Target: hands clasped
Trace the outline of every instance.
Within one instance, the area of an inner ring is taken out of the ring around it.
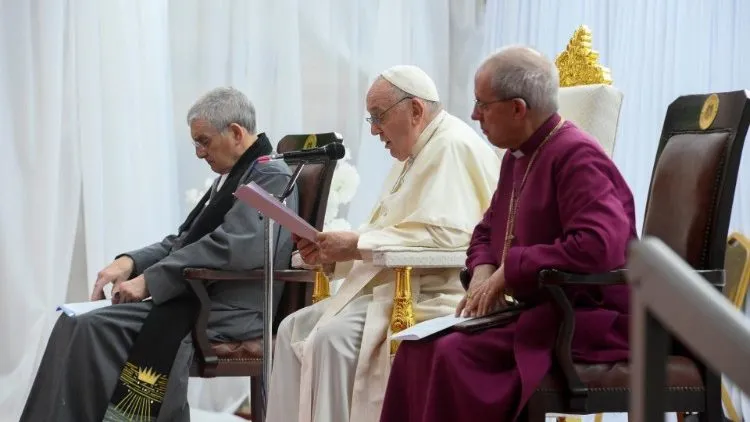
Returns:
[[[359,239],[359,234],[352,232],[340,231],[338,232],[324,232],[318,233],[315,242],[294,236],[300,255],[304,262],[310,265],[322,265],[351,260],[362,259],[357,246]]]
[[[133,271],[134,263],[130,257],[124,256],[117,259],[99,272],[93,290],[90,300],[92,301],[105,299],[103,288],[109,283],[113,283],[112,296],[112,303],[118,303],[133,302],[140,301],[149,296],[145,278],[141,275],[130,280],[127,279]]]
[[[475,317],[480,317],[504,308],[507,306],[504,293],[505,287],[505,281],[503,268],[495,270],[494,266],[486,265],[475,268],[473,276],[466,294],[459,303],[456,312],[456,316]]]

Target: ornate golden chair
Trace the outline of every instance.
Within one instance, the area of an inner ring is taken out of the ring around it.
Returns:
[[[557,57],[556,64],[560,73],[561,87],[559,96],[560,114],[599,139],[606,151],[611,155],[614,146],[622,100],[622,94],[612,86],[608,70],[597,63],[598,54],[591,49],[591,33],[584,25],[576,30],[565,51]],[[391,332],[396,333],[415,324],[410,277],[412,269],[463,268],[466,257],[465,250],[450,250],[403,248],[384,248],[365,252],[365,260],[377,266],[394,270],[397,274],[391,321]],[[316,280],[314,301],[329,297],[328,279],[321,275]],[[293,260],[293,267],[305,268],[298,258]],[[393,342],[390,350],[395,353],[397,345]]]
[[[555,60],[560,75],[559,106],[559,113],[596,138],[608,154],[612,156],[614,150],[623,96],[622,92],[613,86],[610,70],[598,63],[599,54],[592,49],[591,38],[591,32],[587,27],[582,25],[574,33],[565,50]]]

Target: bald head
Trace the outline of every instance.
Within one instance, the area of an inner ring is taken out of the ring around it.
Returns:
[[[537,114],[548,115],[558,111],[558,102],[559,74],[554,63],[535,50],[524,46],[512,46],[504,48],[493,54],[483,62],[478,71],[490,73],[490,86],[497,99],[521,98],[525,101],[530,112]]]

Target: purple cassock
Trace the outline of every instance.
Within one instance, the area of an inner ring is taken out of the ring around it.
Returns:
[[[539,270],[551,268],[578,273],[600,273],[624,267],[628,242],[636,237],[633,196],[615,165],[592,136],[554,113],[518,150],[505,152],[498,186],[489,209],[475,229],[467,255],[467,266],[470,272],[480,264],[502,264],[511,195],[514,189],[518,192],[525,174],[527,179],[520,190],[512,240],[504,261],[506,286],[518,300],[539,303],[507,325],[469,334],[454,332],[428,340],[402,342],[393,363],[380,422],[501,421],[515,420],[552,365],[552,352],[561,320],[553,303],[536,287]],[[629,290],[627,286],[580,287],[565,291],[576,312],[572,353],[575,361],[590,363],[623,361],[628,359]],[[536,151],[536,156],[527,174],[527,167]]]

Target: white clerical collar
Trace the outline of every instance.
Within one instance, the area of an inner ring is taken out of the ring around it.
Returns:
[[[221,174],[217,181],[214,183],[215,187],[212,187],[212,190],[209,196],[209,198],[204,206],[207,206],[210,202],[212,198],[216,195],[227,178],[228,177],[228,173],[224,173],[226,174]]]
[[[516,158],[520,158],[524,156],[525,154],[519,149],[517,150],[515,150],[511,151],[511,154]]]
[[[447,114],[445,110],[441,110],[425,128],[418,137],[417,141],[414,146],[410,155],[412,158],[416,157],[436,131],[441,122],[442,122]]]
[[[219,179],[216,187],[216,191],[218,191],[220,189],[227,178],[228,177],[228,173],[224,173],[226,174],[222,174]]]

